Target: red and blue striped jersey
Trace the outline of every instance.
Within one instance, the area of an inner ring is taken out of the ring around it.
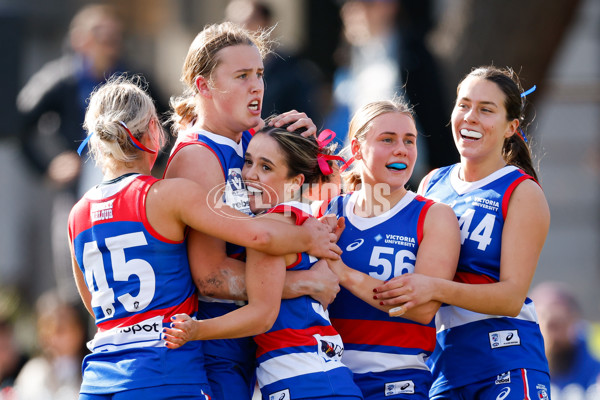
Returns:
[[[480,381],[514,369],[532,369],[548,373],[548,367],[541,335],[533,302],[527,297],[517,318],[482,314],[443,303],[436,316],[437,340],[438,346],[429,361],[432,366],[434,378],[431,395]],[[459,177],[460,163],[432,171],[422,190],[424,196],[451,206],[457,216],[461,233],[461,248],[455,281],[472,284],[487,284],[499,281],[503,227],[510,198],[514,190],[521,182],[533,178],[514,166],[505,166],[483,179],[475,182],[463,182]],[[527,238],[523,238],[525,247]],[[463,361],[468,357],[468,362]]]
[[[189,130],[180,133],[171,153],[165,172],[173,158],[182,148],[192,145],[200,145],[210,150],[218,160],[223,173],[224,197],[225,203],[234,208],[251,216],[247,192],[241,173],[245,159],[245,153],[254,131],[243,131],[239,144],[227,137],[203,130]],[[253,357],[255,348],[251,338],[242,338],[238,339],[222,339],[205,341],[204,345],[205,353],[246,363],[254,363]],[[199,299],[198,319],[207,319],[220,316],[239,308],[243,303],[230,300],[212,298],[201,295]],[[245,259],[245,248],[231,243],[226,243],[226,251],[229,256],[238,259]]]
[[[97,333],[88,346],[92,352],[84,359],[82,393],[113,393],[123,390],[167,384],[207,383],[204,371],[204,358],[201,343],[191,343],[176,350],[167,350],[162,339],[162,328],[170,323],[170,317],[178,313],[195,314],[197,307],[197,293],[190,273],[185,241],[175,242],[162,236],[151,227],[146,216],[146,199],[149,189],[158,179],[133,173],[92,188],[72,209],[68,225],[75,256],[91,295],[91,305],[94,311]],[[181,365],[187,365],[183,371]]]
[[[282,300],[279,315],[273,326],[268,332],[255,336],[257,347],[257,376],[263,399],[323,398],[327,399],[339,396],[354,396],[358,399],[362,398],[360,391],[353,381],[351,372],[342,362],[343,344],[339,334],[331,325],[328,314],[320,303],[308,296],[302,296],[297,298]],[[268,212],[275,213],[283,213],[296,217],[296,225],[300,225],[310,216],[310,207],[306,204],[295,202],[279,204]],[[287,266],[288,270],[307,270],[318,260],[305,253],[299,253],[296,263]]]
[[[381,374],[385,374],[386,382],[414,382],[431,382],[431,375],[425,361],[435,348],[435,323],[423,324],[399,317],[390,317],[387,313],[373,307],[352,294],[349,290],[343,288],[329,308],[332,323],[341,335],[345,346],[344,361],[353,372],[359,385],[369,385],[369,377],[379,380]],[[389,210],[377,216],[366,218],[358,216],[353,212],[359,192],[355,192],[334,198],[331,202],[326,213],[333,213],[340,217],[345,217],[345,228],[338,242],[343,252],[341,258],[347,266],[382,281],[414,271],[418,249],[423,235],[423,225],[427,211],[433,202],[408,191],[405,196]],[[415,387],[416,392],[427,393],[430,388],[426,387]]]

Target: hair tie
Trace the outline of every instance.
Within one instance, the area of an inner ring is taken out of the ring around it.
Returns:
[[[351,158],[346,161],[345,162],[340,168],[340,172],[344,172],[347,168],[349,168],[351,164],[355,161],[355,157],[353,155]]]
[[[334,155],[330,155],[319,153],[317,156],[317,160],[319,167],[321,171],[324,175],[329,175],[333,173],[331,166],[327,162],[327,160],[341,161],[343,164],[340,168],[340,173],[347,169],[353,160],[353,158],[347,162],[343,157]],[[324,129],[318,136],[316,140],[318,145],[319,150],[323,149],[326,146],[336,137],[336,133],[329,129]]]
[[[525,97],[530,94],[534,92],[537,88],[536,85],[533,85],[531,88],[526,91],[522,92],[520,96],[521,98]]]
[[[328,129],[324,129],[326,130],[321,131],[316,140],[319,148],[320,150],[324,148],[326,146],[336,137],[336,133],[333,131]]]
[[[156,154],[156,150],[150,149],[144,145],[137,139],[133,136],[131,132],[127,126],[123,121],[118,121],[125,129],[128,134],[130,140],[135,147],[142,151],[143,151],[154,154],[155,152]]]
[[[521,135],[521,136],[525,143],[528,143],[528,140],[525,135],[523,129],[519,127],[518,129]]]
[[[534,85],[529,89],[521,93],[520,97],[523,98],[532,93],[538,88],[536,87],[538,86]],[[528,140],[523,130],[519,127],[518,129],[521,135],[521,136],[525,143],[528,143]]]
[[[321,171],[324,175],[329,175],[333,173],[333,171],[331,167],[327,162],[327,160],[333,160],[340,161],[344,163],[346,163],[345,159],[343,157],[334,155],[329,155],[321,153],[317,154],[317,159],[318,165]]]
[[[88,142],[93,134],[94,134],[94,132],[90,132],[90,133],[82,142],[79,146],[77,150],[78,155],[81,156],[81,154],[88,143]]]

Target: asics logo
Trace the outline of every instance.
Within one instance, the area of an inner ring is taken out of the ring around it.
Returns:
[[[496,400],[502,400],[506,398],[509,394],[511,390],[510,387],[505,387],[499,394],[496,398]]]
[[[346,251],[352,251],[358,248],[359,247],[364,243],[364,239],[357,239],[357,240],[350,244],[346,247]]]

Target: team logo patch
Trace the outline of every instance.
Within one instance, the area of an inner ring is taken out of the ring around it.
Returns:
[[[226,182],[224,197],[226,204],[237,210],[245,213],[249,215],[251,214],[249,203],[248,194],[241,175],[241,169],[237,168],[230,168]]]
[[[499,375],[498,374],[495,382],[496,385],[511,383],[510,371],[509,371]]]
[[[269,395],[269,400],[291,400],[291,395],[290,397],[289,389],[287,389],[273,393]]]
[[[414,382],[410,380],[403,381],[391,382],[385,384],[385,397],[390,396],[398,394],[415,394],[415,387]]]
[[[344,351],[343,347],[335,343],[321,339],[320,340],[321,350],[322,354],[325,354],[328,358],[341,357]]]
[[[231,189],[233,191],[239,190],[243,190],[245,188],[241,173],[241,169],[239,168],[230,168],[228,172],[228,176],[226,181],[228,185]]]
[[[549,400],[548,392],[546,386],[541,384],[537,384],[539,385],[536,385],[537,393],[537,399],[542,400]]]
[[[489,336],[490,344],[492,349],[510,346],[520,345],[520,338],[517,330],[504,330],[502,331],[489,332]]]

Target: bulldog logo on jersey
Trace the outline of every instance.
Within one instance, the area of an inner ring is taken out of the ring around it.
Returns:
[[[537,384],[536,387],[538,396],[536,397],[540,400],[549,400],[548,392],[546,386],[541,384]]]
[[[227,182],[232,191],[244,189],[244,184],[242,179],[241,170],[238,168],[230,168],[229,173],[227,178]]]
[[[243,212],[248,215],[252,214],[250,210],[249,200],[247,191],[243,181],[240,168],[229,168],[228,175],[226,182],[224,197],[225,204],[226,204],[239,211]]]

